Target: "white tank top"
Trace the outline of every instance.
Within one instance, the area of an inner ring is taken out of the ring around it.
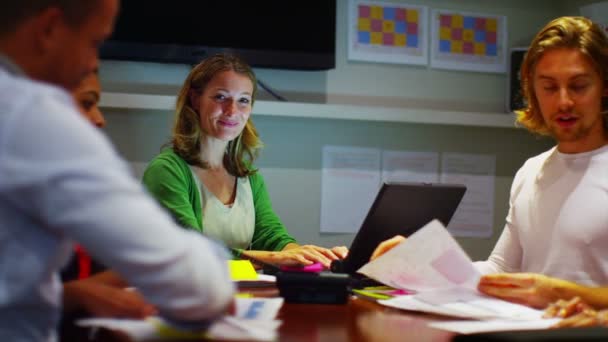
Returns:
[[[255,225],[255,211],[251,186],[249,181],[249,177],[241,177],[237,178],[235,199],[233,205],[226,205],[219,200],[214,194],[209,191],[196,175],[191,166],[191,171],[200,191],[203,221],[203,233],[207,236],[222,242],[231,248],[240,248],[245,249],[249,247],[252,241]]]

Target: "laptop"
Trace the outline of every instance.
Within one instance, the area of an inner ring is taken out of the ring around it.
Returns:
[[[357,278],[356,272],[360,267],[367,263],[378,244],[396,235],[402,235],[407,237],[434,219],[438,219],[443,225],[447,226],[458,206],[466,190],[466,186],[459,184],[425,183],[391,183],[383,183],[378,193],[350,247],[348,256],[344,259],[333,261],[331,265],[331,271],[335,273],[347,273]]]

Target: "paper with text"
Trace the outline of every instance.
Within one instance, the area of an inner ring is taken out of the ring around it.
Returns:
[[[380,187],[380,165],[381,152],[377,149],[331,146],[324,146],[323,151],[320,232],[353,233],[358,231]]]
[[[534,330],[542,330],[547,329],[557,323],[561,319],[538,319],[529,321],[503,320],[479,321],[456,321],[434,322],[429,323],[429,326],[433,328],[455,332],[462,334],[466,334],[490,332],[509,331]]]
[[[439,179],[439,153],[435,152],[423,152],[401,151],[386,150],[382,152],[382,182],[415,182],[436,183]]]
[[[132,340],[167,339],[219,339],[242,340],[273,341],[277,339],[277,331],[281,322],[275,319],[283,303],[283,298],[235,298],[236,311],[234,316],[225,316],[213,322],[206,330],[198,331],[190,329],[186,330],[171,324],[160,317],[151,317],[142,320],[110,318],[90,318],[78,320],[76,324],[80,326],[91,327],[100,327],[125,332]]]
[[[379,303],[387,306],[405,310],[425,312],[455,317],[481,320],[502,319],[521,321],[532,321],[542,319],[543,311],[485,296],[469,291],[464,291],[457,296],[447,296],[439,291],[430,291],[423,293],[419,293],[413,296],[400,296],[385,300],[378,301]]]
[[[393,287],[418,291],[413,295],[396,297],[378,302],[384,305],[401,309],[426,312],[463,318],[483,319],[538,320],[542,318],[543,311],[480,294],[476,289],[480,276],[470,259],[442,224],[437,220],[433,220],[404,241],[381,256],[360,268],[358,272]]]
[[[467,190],[456,212],[448,225],[448,230],[455,236],[478,237],[490,237],[493,231],[494,209],[494,194],[496,155],[445,153],[442,156],[442,164],[440,180],[442,183],[465,184]]]

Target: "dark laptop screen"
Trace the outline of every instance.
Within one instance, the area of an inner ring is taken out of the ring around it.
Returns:
[[[336,272],[353,274],[362,266],[369,261],[370,256],[379,243],[396,235],[409,236],[432,220],[437,219],[447,226],[458,206],[466,190],[465,185],[455,184],[425,183],[384,183],[377,195],[363,223],[351,245],[348,257],[341,261],[332,263],[332,271]]]

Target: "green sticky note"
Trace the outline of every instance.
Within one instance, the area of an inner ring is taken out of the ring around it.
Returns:
[[[228,264],[230,272],[230,276],[232,281],[237,281],[256,280],[258,279],[258,275],[255,270],[252,264],[249,260],[228,260]]]

